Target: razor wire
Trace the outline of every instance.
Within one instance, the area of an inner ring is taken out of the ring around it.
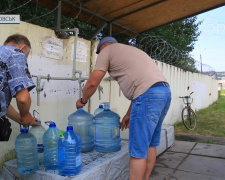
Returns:
[[[17,7],[11,9],[9,8],[1,12],[0,13],[1,14],[7,13],[21,8],[25,6],[33,0],[30,0],[21,5]],[[10,5],[10,3],[8,0],[8,5]]]
[[[163,62],[167,64],[175,66],[188,71],[205,74],[210,76],[215,73],[215,69],[210,66],[206,64],[203,64],[197,60],[191,57],[191,55],[186,53],[181,52],[180,50],[176,48],[171,45],[165,40],[150,34],[142,34],[134,37],[129,40],[128,40],[130,45],[134,46],[142,50],[147,53],[150,57],[158,61]]]

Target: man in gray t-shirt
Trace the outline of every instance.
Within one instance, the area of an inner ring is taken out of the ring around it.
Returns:
[[[129,175],[129,180],[138,180],[149,179],[151,173],[155,163],[156,157],[156,146],[158,146],[160,140],[161,126],[169,108],[171,99],[171,94],[169,86],[166,79],[153,60],[144,52],[137,48],[119,43],[113,37],[105,37],[100,42],[97,48],[97,52],[98,56],[94,70],[86,84],[83,91],[83,96],[76,104],[77,108],[82,108],[87,102],[89,98],[93,95],[101,81],[107,72],[117,81],[123,93],[127,99],[131,100],[131,103],[126,114],[123,118],[121,125],[122,130],[129,128],[129,152],[130,156]]]

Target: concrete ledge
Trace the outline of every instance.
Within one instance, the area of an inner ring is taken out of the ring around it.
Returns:
[[[28,175],[23,175],[18,173],[17,168],[17,163],[16,159],[9,161],[5,162],[3,166],[4,169],[3,176],[5,180],[13,180],[16,178],[21,179],[43,180],[43,179],[52,180],[64,180],[68,179],[75,180],[85,180],[89,179],[100,180],[115,180],[119,179],[124,180],[128,179],[129,161],[128,145],[128,141],[122,140],[122,147],[120,151],[111,153],[101,153],[94,151],[87,153],[82,153],[82,170],[80,174],[75,176],[67,177],[62,176],[58,174],[58,171],[45,170],[42,164],[39,169],[39,170],[32,174]]]
[[[13,180],[16,178],[21,179],[44,180],[42,179],[53,180],[68,180],[66,179],[75,180],[86,180],[90,179],[99,180],[128,180],[129,168],[129,162],[128,143],[128,139],[122,139],[122,147],[120,151],[112,153],[101,153],[94,151],[87,153],[82,153],[82,170],[80,174],[75,176],[69,177],[60,176],[57,171],[53,171],[45,170],[43,166],[44,165],[40,166],[39,170],[33,174],[29,175],[22,175],[18,173],[17,168],[17,163],[16,159],[9,161],[4,163],[3,168],[4,169],[3,176],[4,180]],[[160,146],[157,147],[157,156],[163,152],[167,149],[174,144],[174,130],[173,126],[162,126]]]
[[[175,143],[174,132],[174,127],[169,125],[163,125],[161,129],[161,131],[160,144],[161,145],[156,148],[157,150],[157,156],[164,152],[166,150],[170,147]]]

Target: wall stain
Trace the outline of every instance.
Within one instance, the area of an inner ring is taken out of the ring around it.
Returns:
[[[5,154],[0,160],[0,169],[3,170],[2,168],[4,163],[5,162],[16,158],[16,154],[15,149],[12,149],[8,151],[9,152]]]

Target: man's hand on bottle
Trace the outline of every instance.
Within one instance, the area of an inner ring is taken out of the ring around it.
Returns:
[[[120,128],[123,132],[123,130],[129,128],[130,115],[129,117],[129,115],[125,115],[123,118],[122,122],[121,123]]]
[[[32,126],[36,125],[34,126],[38,126],[42,125],[36,122],[37,118],[34,118],[29,112],[27,115],[23,116],[21,116],[21,124],[24,126],[30,125]]]

